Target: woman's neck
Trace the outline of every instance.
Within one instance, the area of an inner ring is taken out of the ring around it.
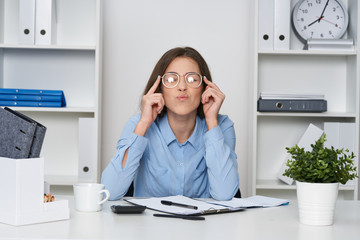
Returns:
[[[192,134],[195,128],[196,120],[196,111],[193,113],[187,115],[183,115],[181,116],[168,111],[167,116],[168,114],[168,119],[170,127],[172,130],[179,143],[182,143],[186,141]]]

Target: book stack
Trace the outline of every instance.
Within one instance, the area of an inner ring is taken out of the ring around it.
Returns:
[[[323,94],[302,94],[280,93],[275,93],[261,92],[258,102],[257,110],[260,112],[327,112],[327,102]]]
[[[66,102],[65,97],[63,91],[59,90],[48,90],[26,89],[0,88],[0,106],[35,107],[66,107]]]
[[[0,107],[0,152],[0,157],[12,158],[14,159],[35,158],[39,157],[46,131],[46,127],[25,115],[19,112],[13,110],[7,107],[3,108]]]

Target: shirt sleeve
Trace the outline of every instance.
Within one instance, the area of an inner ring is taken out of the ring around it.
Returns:
[[[105,188],[109,190],[110,194],[110,200],[117,200],[125,195],[134,178],[140,164],[140,159],[141,159],[146,148],[148,143],[148,139],[142,136],[139,136],[133,133],[139,119],[138,114],[128,121],[117,144],[117,150],[114,156],[111,161],[108,165],[104,170],[101,177],[101,183],[105,185]],[[129,149],[126,163],[124,169],[122,166],[122,162],[125,152],[128,148]]]
[[[205,156],[208,172],[208,177],[210,185],[210,194],[212,198],[219,200],[230,200],[237,193],[239,186],[239,179],[237,167],[237,157],[235,151],[235,144],[236,140],[233,122],[226,116],[220,116],[218,126],[208,131],[204,134],[205,150]]]

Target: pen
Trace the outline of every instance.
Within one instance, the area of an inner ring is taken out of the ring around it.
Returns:
[[[162,214],[153,214],[153,216],[157,217],[174,218],[179,218],[189,220],[205,220],[205,217],[197,216],[192,216],[182,215],[178,215]]]
[[[171,206],[175,206],[180,207],[193,209],[197,210],[199,208],[196,206],[188,205],[180,203],[173,202],[164,200],[161,200],[161,204]]]

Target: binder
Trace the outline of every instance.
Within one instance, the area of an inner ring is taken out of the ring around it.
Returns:
[[[35,37],[35,44],[44,45],[49,45],[54,43],[55,42],[56,34],[56,4],[55,0],[36,0],[36,5],[35,28],[36,32]]]
[[[96,148],[95,139],[95,132],[94,128],[95,122],[94,118],[79,118],[79,139],[78,143],[79,147],[78,175],[78,182],[96,182],[97,179],[96,164],[97,166],[95,149]]]
[[[273,50],[274,48],[274,1],[276,0],[259,0],[258,5],[258,46],[259,50]]]
[[[60,95],[56,96],[44,95],[35,95],[23,94],[25,95],[17,94],[18,95],[10,94],[0,94],[0,100],[15,101],[46,101],[57,102],[55,101],[61,102],[62,100]]]
[[[13,114],[10,112],[0,107],[0,143],[0,157],[12,158],[17,159],[25,158],[29,158],[32,144],[36,127],[36,122],[30,122]]]
[[[19,33],[18,35],[19,39],[19,43],[22,44],[33,45],[35,42],[35,7],[36,5],[35,0],[19,0],[19,30],[18,28]]]
[[[314,99],[304,100],[296,100],[276,99],[259,99],[257,108],[259,112],[326,112],[327,110],[327,102],[328,101],[319,99],[313,100]]]
[[[300,139],[297,144],[300,148],[304,148],[305,151],[310,151],[312,150],[311,145],[315,143],[322,135],[323,134],[323,130],[319,128],[312,124],[309,124],[308,128],[306,130]],[[287,154],[286,158],[281,166],[277,175],[278,178],[284,182],[290,185],[295,181],[292,178],[285,176],[282,175],[288,167],[286,165],[288,160],[291,159],[291,154]]]
[[[62,90],[52,90],[32,89],[28,89],[8,88],[0,88],[0,95],[10,94],[11,95],[34,95],[39,96],[43,98],[47,98],[47,96],[55,96],[60,98],[61,103],[60,107],[65,107],[66,105],[66,101],[64,93]],[[14,106],[14,103],[8,103],[12,105],[9,106]],[[31,105],[34,106],[35,104]]]
[[[35,101],[0,101],[0,106],[4,106],[23,107],[63,107],[62,102],[53,102]]]
[[[290,25],[291,19],[290,15],[291,11],[291,7],[290,6],[291,0],[274,0],[274,50],[289,50],[290,48]]]
[[[37,125],[36,126],[33,139],[32,144],[30,149],[29,158],[36,158],[40,157],[40,154],[45,135],[47,128],[38,122],[19,112],[13,110],[9,108],[6,107],[3,109],[14,115],[31,123],[35,123]]]

